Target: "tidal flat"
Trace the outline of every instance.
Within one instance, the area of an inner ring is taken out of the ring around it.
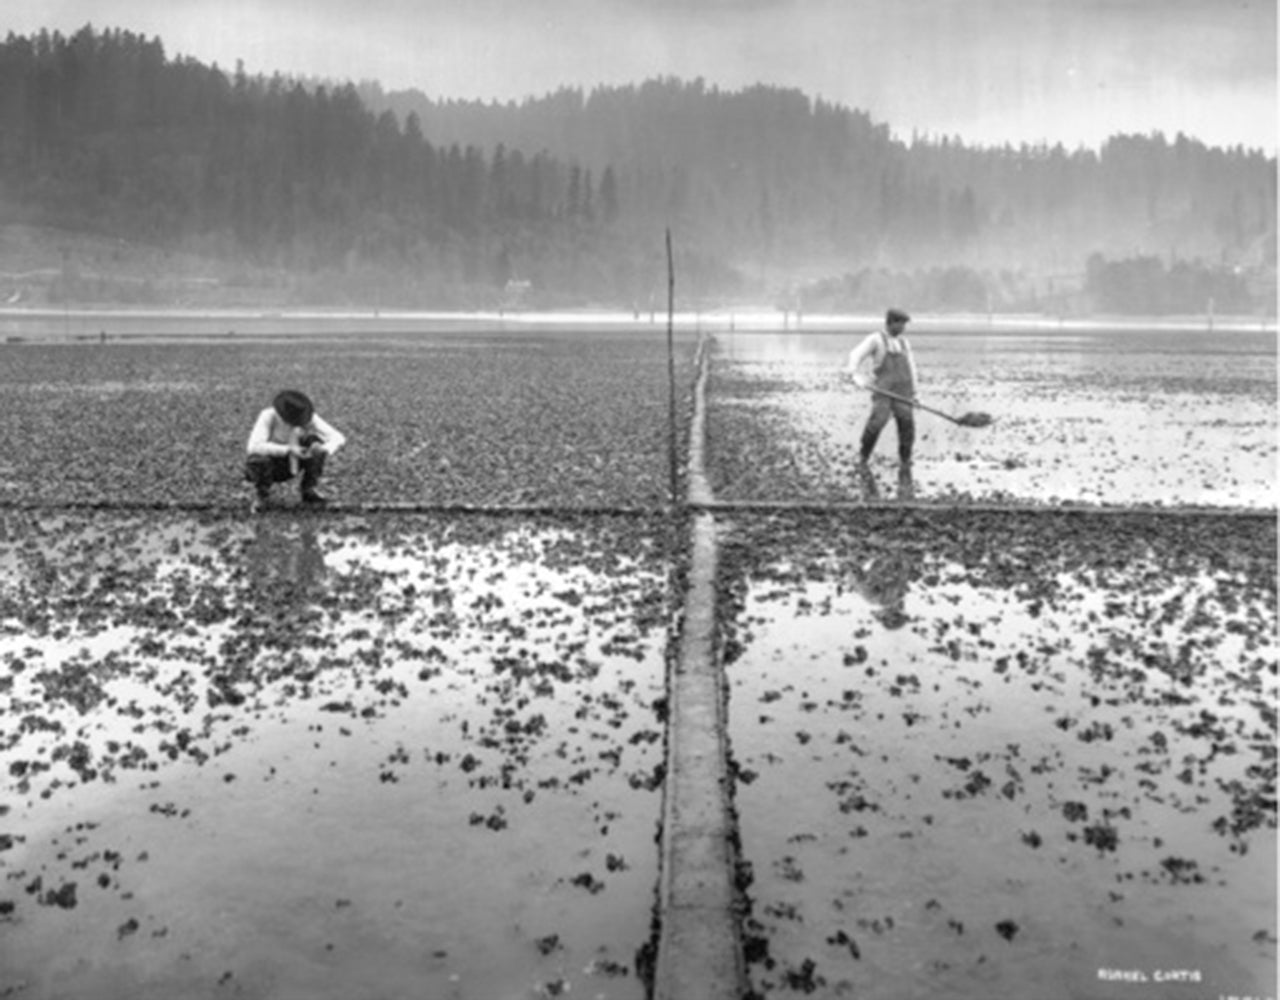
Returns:
[[[1032,330],[973,331],[938,323],[917,334],[907,330],[919,371],[918,400],[952,417],[981,412],[994,418],[987,428],[960,427],[941,416],[917,410],[912,499],[941,505],[1146,506],[1276,509],[1277,436],[1275,332],[1165,330],[1119,327],[1067,334]],[[891,422],[881,434],[868,477],[858,474],[859,441],[872,396],[843,379],[841,370],[863,333],[721,333],[715,338],[707,396],[709,475],[719,501],[840,502],[897,498],[896,426]]]
[[[24,998],[222,996],[227,988],[254,996],[427,995],[458,998],[551,995],[575,985],[593,996],[639,998],[654,899],[663,748],[664,648],[669,616],[663,531],[635,520],[373,518],[277,515],[253,520],[149,512],[133,514],[9,512],[0,521],[0,693],[4,722],[0,762],[5,791],[0,829],[0,994]]]
[[[729,725],[744,873],[752,909],[746,924],[752,984],[761,994],[881,997],[1124,997],[1133,983],[1099,979],[1099,970],[1134,969],[1165,974],[1161,997],[1275,993],[1276,765],[1276,537],[1273,519],[1159,514],[879,512],[735,516],[726,536],[721,589]]]
[[[678,332],[670,359],[662,330],[361,328],[169,331],[158,319],[143,335],[3,343],[0,400],[9,423],[0,479],[0,997],[353,996],[370,986],[390,997],[644,997],[654,952],[667,715],[665,678],[680,632],[688,525],[678,504],[688,479],[699,358],[708,364],[703,449],[720,547],[716,647],[725,677],[747,975],[758,994],[877,997],[1130,996],[1139,982],[1178,996],[1275,994],[1276,380],[1274,333],[1099,329],[1085,333],[929,328],[914,336],[925,400],[950,412],[989,411],[992,426],[966,429],[922,412],[910,493],[896,491],[893,425],[885,429],[867,481],[855,473],[857,438],[869,401],[838,374],[860,332]],[[251,418],[283,383],[306,388],[351,441],[325,472],[332,510],[306,511],[284,487],[265,516],[250,517],[240,466]]]

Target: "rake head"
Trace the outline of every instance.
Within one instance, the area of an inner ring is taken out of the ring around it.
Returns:
[[[993,417],[989,414],[982,412],[971,412],[965,414],[956,421],[959,425],[970,427],[985,427],[989,425],[993,422]]]

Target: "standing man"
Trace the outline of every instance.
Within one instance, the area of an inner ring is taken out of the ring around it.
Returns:
[[[881,390],[912,400],[915,396],[916,370],[912,353],[904,332],[910,317],[900,309],[892,308],[886,312],[885,329],[868,335],[850,354],[846,370],[856,385],[864,389]],[[910,479],[914,434],[914,417],[912,404],[877,393],[873,399],[872,408],[862,434],[860,452],[860,465],[865,471],[880,434],[890,417],[894,418],[897,430],[900,478]],[[868,378],[860,369],[867,360],[871,361],[872,376]]]
[[[251,508],[255,513],[263,510],[274,483],[288,481],[301,472],[300,490],[302,503],[321,504],[327,500],[316,488],[323,471],[326,457],[336,452],[345,442],[345,436],[316,414],[311,400],[301,391],[286,389],[276,395],[272,404],[259,413],[248,440],[245,479],[253,484],[256,492]]]

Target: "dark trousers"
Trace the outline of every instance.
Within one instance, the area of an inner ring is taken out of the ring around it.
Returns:
[[[254,485],[260,496],[266,496],[275,483],[288,481],[293,478],[288,456],[274,456],[250,455],[245,464],[245,479]],[[309,458],[299,460],[300,482],[300,492],[305,494],[315,489],[322,474],[326,455],[318,453]]]
[[[899,459],[902,466],[911,464],[915,432],[913,408],[908,404],[878,394],[874,399],[871,412],[863,431],[861,442],[861,459],[865,462],[869,460],[881,432],[892,415],[896,423]]]

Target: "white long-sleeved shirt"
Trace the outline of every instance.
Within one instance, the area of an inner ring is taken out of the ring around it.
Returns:
[[[303,434],[313,434],[320,439],[320,447],[330,456],[343,446],[346,440],[344,435],[314,413],[311,420],[305,427],[296,427],[283,420],[273,407],[269,406],[260,412],[251,431],[247,444],[247,451],[249,455],[283,456],[290,455],[290,448],[297,445]]]
[[[905,336],[901,335],[895,337],[883,331],[877,331],[870,334],[857,346],[850,353],[846,369],[848,373],[856,375],[865,361],[870,359],[873,376],[887,353],[905,353],[913,385],[918,383],[916,368],[913,355]]]

